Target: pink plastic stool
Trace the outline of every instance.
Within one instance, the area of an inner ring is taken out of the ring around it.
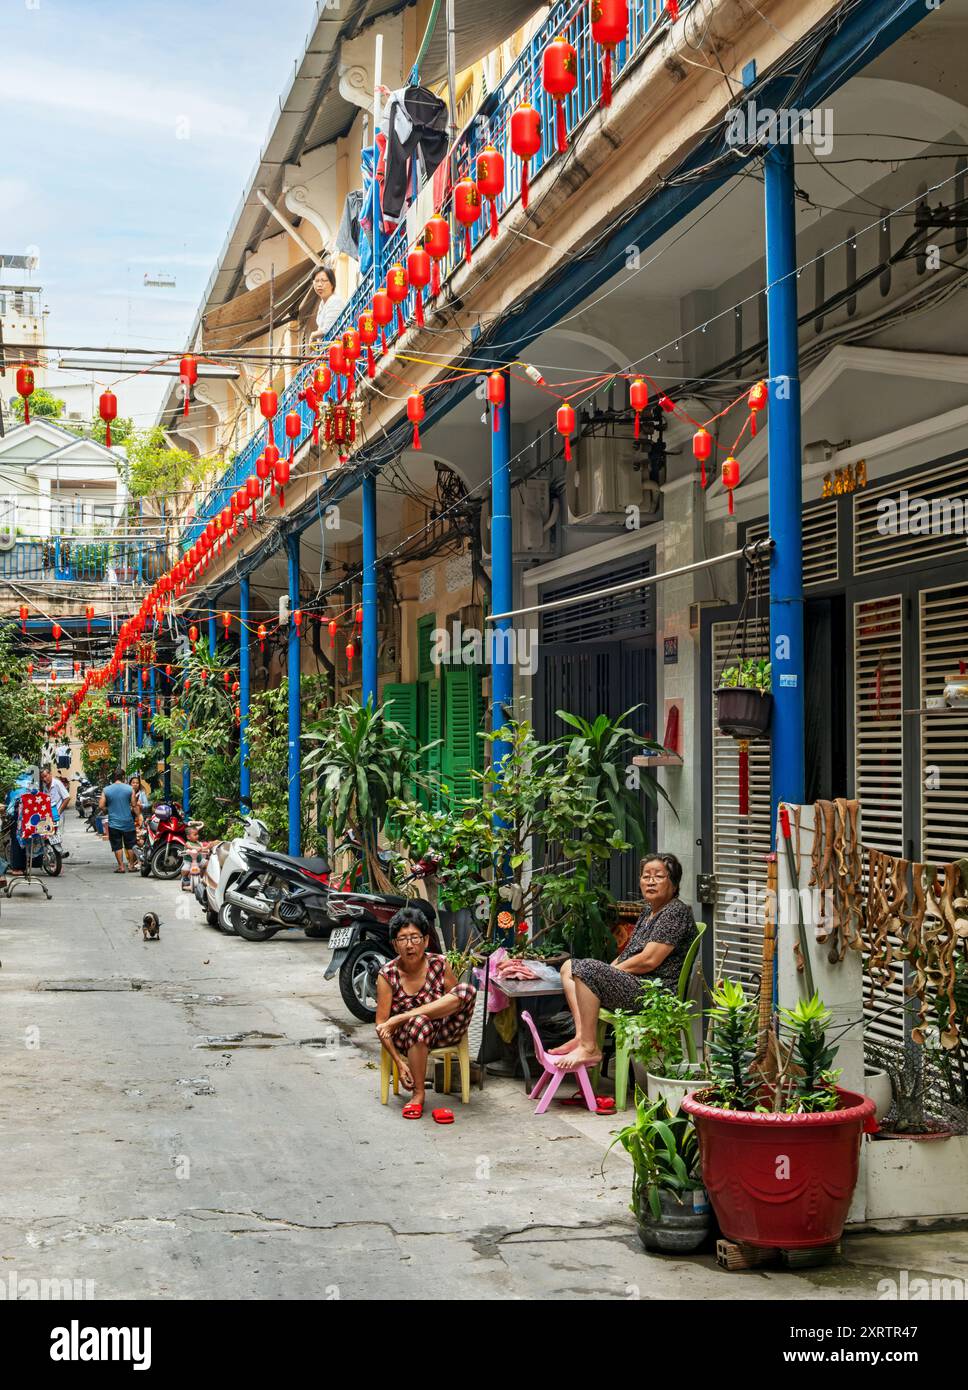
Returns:
[[[572,1076],[577,1080],[588,1109],[593,1113],[598,1113],[598,1105],[589,1079],[587,1066],[583,1065],[571,1071],[566,1071],[556,1065],[552,1056],[545,1050],[530,1014],[526,1011],[522,1011],[520,1016],[522,1021],[526,1022],[533,1039],[535,1056],[544,1068],[542,1075],[533,1089],[529,1094],[529,1098],[536,1098],[544,1090],[535,1111],[536,1115],[544,1113],[547,1109],[559,1086],[566,1076]]]

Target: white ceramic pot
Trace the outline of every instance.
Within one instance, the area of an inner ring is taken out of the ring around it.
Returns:
[[[885,1071],[865,1067],[864,1093],[875,1102],[875,1118],[879,1124],[891,1108],[893,1097],[890,1075]]]
[[[667,1078],[647,1073],[646,1088],[650,1100],[664,1099],[671,1114],[677,1114],[685,1095],[709,1085],[709,1078],[702,1073],[701,1064],[692,1064],[695,1074],[687,1079]]]

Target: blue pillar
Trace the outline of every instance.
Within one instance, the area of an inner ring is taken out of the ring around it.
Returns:
[[[288,647],[288,772],[289,854],[298,857],[301,852],[301,773],[300,642],[293,623],[290,619]],[[290,534],[286,541],[287,547],[290,613],[299,607],[299,534]]]
[[[362,485],[363,563],[362,595],[363,599],[362,658],[362,703],[370,702],[376,707],[378,696],[378,592],[376,561],[377,550],[376,491],[375,475],[365,477]]]
[[[214,661],[217,642],[217,618],[214,610],[215,598],[210,601],[213,603],[213,610],[210,615],[208,621],[208,641],[210,657]]]
[[[144,696],[144,684],[142,670],[140,664],[137,671],[137,683],[138,709],[136,713],[136,747],[140,749],[144,740],[144,723],[141,711],[141,706]]]
[[[251,811],[251,773],[247,763],[249,750],[248,731],[250,708],[250,634],[248,629],[250,597],[250,579],[246,576],[240,580],[240,645],[239,649],[240,719],[240,799],[243,812]]]
[[[510,420],[511,390],[510,373],[505,369],[505,404],[499,408],[499,427],[491,432],[491,503],[492,610],[499,613],[509,611],[513,605],[513,582],[510,453]],[[493,625],[491,678],[492,692],[492,732],[502,728],[513,701],[513,669],[510,650],[511,619],[504,619]],[[505,742],[493,742],[492,747],[492,764],[496,769],[509,749]]]
[[[182,801],[183,813],[187,819],[190,814],[190,770],[188,762],[183,764],[182,775]]]
[[[149,734],[151,734],[154,714],[156,707],[156,667],[153,660],[149,670],[149,722],[148,726]]]
[[[801,434],[797,310],[796,245],[793,147],[788,144],[770,149],[765,160],[766,263],[770,380],[769,433],[769,532],[775,543],[770,562],[770,651],[774,705],[772,728],[772,824],[775,829],[778,802],[803,803],[805,792],[804,763],[804,681]]]

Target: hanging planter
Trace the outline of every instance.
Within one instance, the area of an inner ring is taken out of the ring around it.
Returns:
[[[772,715],[773,701],[772,693],[743,686],[721,686],[716,690],[717,724],[720,732],[736,739],[747,741],[765,737],[769,730]]]

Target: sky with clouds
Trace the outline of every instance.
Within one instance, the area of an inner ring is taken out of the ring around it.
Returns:
[[[0,253],[39,253],[34,279],[45,291],[48,343],[181,349],[265,136],[274,110],[315,18],[313,0],[274,0],[269,4],[204,0],[6,0],[0,7]],[[165,384],[162,378],[145,378],[118,391],[121,411],[141,425],[150,424]],[[148,272],[172,274],[176,288],[145,288]]]

